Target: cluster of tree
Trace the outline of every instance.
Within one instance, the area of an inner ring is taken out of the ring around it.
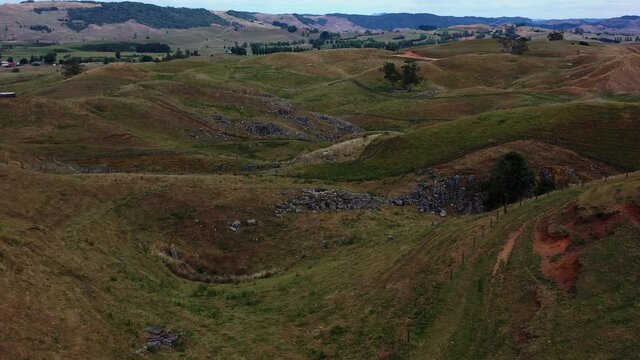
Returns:
[[[401,89],[407,91],[411,91],[414,86],[420,84],[423,80],[419,75],[419,67],[416,61],[407,60],[399,71],[394,63],[388,62],[383,66],[382,70],[384,74],[384,78],[389,82],[393,90]]]
[[[282,22],[278,21],[273,21],[272,24],[274,26],[279,27],[282,29],[286,30],[291,33],[294,33],[298,31],[298,29],[296,26],[287,24],[287,23]]]
[[[139,53],[167,53],[171,51],[171,49],[169,45],[161,43],[149,43],[145,44],[137,44],[135,47],[135,51]]]
[[[46,25],[31,25],[29,28],[34,31],[40,32],[44,32],[51,33],[53,30],[49,27]]]
[[[232,55],[246,56],[247,54],[247,47],[245,46],[241,46],[235,45],[235,46],[228,48]]]
[[[59,9],[58,7],[52,6],[53,7],[48,7],[34,8],[33,11],[39,15],[43,13],[43,12],[54,11],[58,11]]]
[[[240,11],[229,10],[228,12],[227,10],[227,14],[234,17],[252,22],[257,21],[257,18],[255,17],[255,13],[246,12]]]
[[[317,23],[314,19],[308,18],[303,16],[299,14],[295,14],[294,12],[293,16],[299,21],[303,24],[308,26],[311,25],[316,25]]]
[[[74,30],[83,26],[86,28],[89,24],[94,24],[101,25],[105,24],[122,23],[133,20],[141,24],[156,28],[185,29],[197,27],[207,27],[212,24],[229,25],[228,21],[205,9],[197,9],[164,7],[148,4],[132,2],[105,2],[96,7],[82,8],[70,8],[67,13],[70,21],[66,22],[66,25]],[[76,25],[69,26],[75,23]]]
[[[166,61],[170,61],[180,59],[184,59],[188,58],[192,56],[200,56],[199,52],[198,51],[194,51],[186,50],[182,51],[179,47],[173,54],[169,53],[167,53],[165,57],[161,60]]]
[[[285,45],[290,43],[270,43],[266,44],[262,43],[251,43],[250,46],[252,54],[257,55],[263,55],[275,53],[286,52],[302,52],[310,50],[308,47],[303,47],[295,44]]]
[[[529,39],[525,37],[521,37],[517,35],[515,26],[509,26],[511,27],[506,27],[504,31],[500,30],[493,33],[493,38],[497,38],[500,43],[503,47],[503,51],[513,53],[511,54],[521,55],[525,52],[529,50],[528,43]]]
[[[440,42],[443,43],[452,41],[456,41],[460,39],[471,37],[475,36],[475,32],[472,31],[470,32],[466,30],[461,32],[459,31],[450,32],[448,31],[444,31],[441,33],[437,34],[440,38]]]
[[[439,28],[437,26],[429,25],[419,25],[418,28],[419,30],[428,31],[433,31]]]
[[[593,37],[592,40],[595,40],[606,43],[614,43],[618,44],[622,42],[622,39],[620,38],[609,38],[601,37],[599,38]]]
[[[112,42],[110,43],[101,43],[85,44],[75,47],[77,50],[96,52],[128,52],[151,53],[167,53],[172,51],[169,45],[161,43],[148,43],[144,44],[129,42]]]
[[[564,40],[564,34],[561,32],[557,31],[553,31],[547,35],[548,40],[551,41],[559,41]]]
[[[521,55],[525,52],[529,50],[527,43],[529,39],[522,37],[515,38],[505,37],[499,40],[503,47],[503,51],[509,52],[516,55]]]

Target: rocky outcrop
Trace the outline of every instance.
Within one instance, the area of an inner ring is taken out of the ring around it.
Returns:
[[[391,203],[396,206],[415,206],[421,211],[426,213],[445,214],[449,213],[466,214],[470,214],[483,212],[484,208],[483,204],[486,199],[486,194],[479,190],[479,184],[477,184],[474,176],[462,176],[458,175],[450,177],[439,177],[435,174],[431,174],[430,178],[419,183],[417,188],[412,191],[391,200]]]
[[[291,213],[298,213],[304,211],[331,210],[335,211],[342,210],[359,210],[363,209],[376,210],[386,202],[384,199],[373,196],[371,194],[359,193],[355,193],[342,190],[318,189],[308,189],[303,191],[302,195],[296,198],[290,200],[276,207],[276,214]]]

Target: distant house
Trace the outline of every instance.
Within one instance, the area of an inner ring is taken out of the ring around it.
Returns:
[[[11,68],[16,67],[16,64],[14,62],[10,62],[2,61],[1,64],[2,67],[5,68]]]
[[[0,98],[16,98],[16,93],[14,92],[0,92]]]

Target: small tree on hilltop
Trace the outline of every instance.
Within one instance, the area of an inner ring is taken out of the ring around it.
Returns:
[[[484,206],[488,209],[494,209],[501,206],[504,202],[511,203],[525,196],[533,187],[535,183],[535,176],[527,164],[523,156],[517,152],[510,152],[501,157],[493,169],[489,179],[484,185],[484,189],[488,196]]]
[[[119,60],[120,60],[122,56],[120,51],[116,51],[115,54],[115,58]]]
[[[549,33],[547,37],[549,41],[559,41],[564,40],[564,35],[562,32],[556,31],[552,31],[554,32]]]

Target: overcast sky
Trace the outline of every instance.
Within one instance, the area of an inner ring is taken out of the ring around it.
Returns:
[[[485,16],[520,16],[549,19],[554,18],[606,18],[627,15],[640,15],[640,0],[493,0],[487,1],[477,0],[297,0],[139,0],[139,1],[163,5],[205,8],[213,10],[238,10],[275,13],[299,13],[322,14],[336,12],[356,14],[369,14],[394,12],[431,13],[442,15],[451,15],[462,16],[466,15]],[[17,2],[20,0],[0,0],[0,2]]]

